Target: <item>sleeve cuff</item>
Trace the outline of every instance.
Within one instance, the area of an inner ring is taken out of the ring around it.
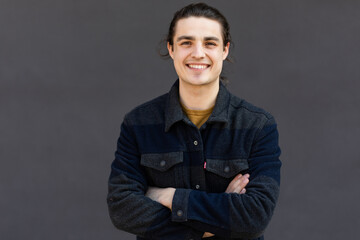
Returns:
[[[189,189],[176,189],[173,199],[172,204],[172,221],[175,222],[183,222],[187,221],[188,203],[189,196],[191,191],[193,190]]]

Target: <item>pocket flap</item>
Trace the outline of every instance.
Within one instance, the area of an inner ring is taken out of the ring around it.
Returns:
[[[230,160],[216,159],[207,159],[206,162],[206,170],[210,172],[212,172],[223,177],[228,178],[233,177],[237,174],[249,168],[247,159],[234,159]]]
[[[141,165],[161,171],[166,171],[173,166],[179,163],[183,162],[183,152],[169,152],[167,153],[154,153],[142,154],[141,157],[141,162],[140,160]]]

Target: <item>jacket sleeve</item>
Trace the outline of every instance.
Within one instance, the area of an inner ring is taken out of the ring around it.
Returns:
[[[281,163],[279,159],[280,151],[278,144],[278,133],[274,119],[270,118],[258,132],[253,143],[250,156],[248,160],[249,166],[250,180],[246,188],[246,194],[226,193],[209,193],[188,189],[177,189],[174,196],[172,206],[172,220],[186,225],[195,227],[201,231],[210,232],[219,237],[228,238],[242,238],[251,239],[259,237],[262,235],[272,216],[279,195],[280,173]]]
[[[121,126],[121,132],[117,144],[117,150],[115,154],[115,159],[111,166],[111,172],[108,183],[108,195],[107,199],[109,214],[112,221],[115,226],[120,229],[142,237],[153,239],[201,239],[203,232],[198,231],[188,226],[172,221],[171,216],[171,211],[167,208],[145,196],[148,187],[143,170],[141,169],[139,161],[140,155],[138,151],[135,138],[131,131],[131,126],[127,126],[126,118]]]

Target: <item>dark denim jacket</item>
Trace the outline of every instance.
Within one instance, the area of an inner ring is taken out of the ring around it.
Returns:
[[[277,201],[279,190],[281,163],[279,159],[278,133],[274,119],[270,114],[229,93],[221,83],[214,110],[207,122],[199,129],[191,122],[183,112],[179,102],[178,80],[169,93],[161,96],[136,108],[126,115],[123,121],[109,180],[109,191],[107,200],[111,219],[117,228],[137,235],[139,239],[157,239],[161,240],[182,239],[200,239],[205,231],[216,235],[210,239],[263,239],[263,233],[271,218]],[[148,186],[167,187],[176,188],[171,210],[145,196]],[[229,183],[239,173],[250,173],[250,181],[246,188],[246,194],[224,193]]]

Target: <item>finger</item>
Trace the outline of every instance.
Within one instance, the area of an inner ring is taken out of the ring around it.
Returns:
[[[240,180],[239,179],[241,180],[242,179],[249,179],[250,175],[247,173],[243,175],[242,174],[238,174],[234,179],[234,180],[236,179]]]
[[[235,193],[239,194],[241,192],[242,188],[240,186],[236,186],[238,187],[235,187],[231,193]]]
[[[226,193],[239,193],[245,188],[249,181],[249,174],[242,175],[240,174],[236,176],[229,185],[227,189],[226,188]]]
[[[244,187],[242,185],[240,180],[238,180],[237,183],[238,184],[236,184],[230,189],[228,190],[231,190],[230,193],[240,193]]]
[[[238,174],[229,184],[225,192],[228,193],[233,192],[236,187],[239,183],[238,180],[239,182],[239,180],[242,176],[242,174]]]
[[[236,187],[232,193],[243,194],[247,193],[246,192],[246,188],[242,188],[239,186],[237,187]]]
[[[245,188],[246,186],[249,182],[248,176],[247,178],[245,175],[240,179],[239,185],[241,186],[241,189]]]
[[[234,179],[239,179],[244,176],[242,174],[238,174],[237,177],[236,175]]]

